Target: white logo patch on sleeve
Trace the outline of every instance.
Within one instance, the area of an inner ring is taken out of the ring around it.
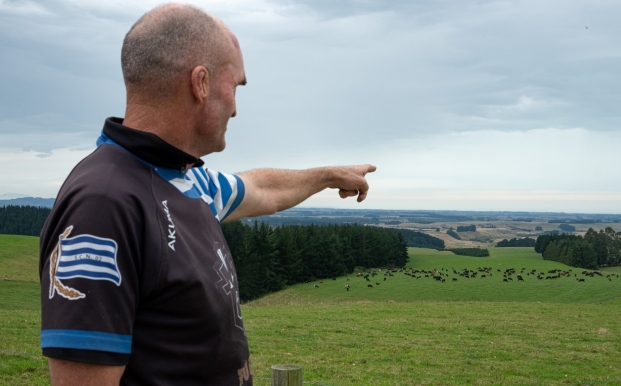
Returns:
[[[55,292],[68,299],[73,300],[84,298],[86,295],[77,290],[64,285],[61,279],[82,278],[94,280],[108,280],[120,287],[121,277],[116,258],[117,250],[117,244],[114,240],[86,234],[80,235],[70,238],[68,237],[74,227],[70,225],[59,238],[59,242],[50,257],[50,288],[49,299],[53,298]]]

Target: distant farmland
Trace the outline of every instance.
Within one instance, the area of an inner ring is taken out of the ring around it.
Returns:
[[[354,276],[297,285],[244,305],[243,312],[251,348],[256,386],[269,385],[269,366],[278,363],[297,363],[304,366],[305,383],[317,385],[612,385],[621,384],[621,279],[595,276],[579,283],[574,276],[584,277],[579,269],[573,269],[571,277],[543,280],[524,274],[524,282],[513,281],[503,282],[503,272],[510,268],[541,271],[570,268],[558,263],[543,260],[529,248],[490,248],[490,258],[465,257],[426,249],[411,249],[408,267],[427,271],[432,269],[449,275],[444,283],[423,276],[419,279],[397,272],[390,276],[379,266],[370,282]],[[0,315],[0,385],[48,385],[45,360],[39,355],[38,340],[40,315],[38,309],[37,238],[0,236]],[[491,276],[465,279],[451,271],[473,270],[491,266]]]

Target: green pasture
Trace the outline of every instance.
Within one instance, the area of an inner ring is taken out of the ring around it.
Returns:
[[[374,288],[366,288],[368,282],[352,275],[319,282],[299,284],[244,305],[243,313],[251,350],[256,386],[269,386],[270,366],[279,363],[298,363],[304,367],[305,384],[321,386],[353,385],[621,385],[621,279],[587,278],[584,284],[570,278],[540,281],[527,275],[524,282],[504,282],[497,270],[509,268],[544,271],[570,268],[557,263],[544,261],[529,248],[491,248],[489,258],[475,258],[422,249],[411,249],[409,266],[427,270],[493,267],[492,277],[439,282],[429,279],[417,279],[398,273],[384,281],[383,270],[373,278]],[[37,257],[38,239],[0,235],[0,385],[49,385],[45,360],[39,352],[39,294]],[[348,292],[344,287],[347,283],[352,289]],[[580,277],[582,270],[573,268]]]
[[[619,317],[621,302],[615,301],[606,304],[510,303],[476,302],[424,302],[404,303],[368,302],[290,306],[246,306],[243,311],[258,385],[267,386],[270,366],[279,363],[295,363],[303,366],[307,383],[318,385],[592,385],[621,385],[621,321]]]
[[[0,280],[6,280],[39,283],[38,270],[39,237],[29,236],[5,235],[0,234]]]
[[[272,302],[281,303],[285,301],[291,304],[298,303],[373,301],[415,302],[420,301],[477,301],[500,302],[581,303],[591,303],[602,302],[621,298],[621,278],[613,277],[610,282],[604,277],[596,276],[592,278],[584,276],[580,268],[572,268],[560,263],[544,260],[531,248],[490,248],[490,257],[482,258],[478,257],[458,256],[451,253],[427,249],[409,248],[410,260],[407,266],[423,270],[435,269],[448,275],[445,282],[437,282],[431,278],[416,279],[399,272],[391,276],[385,276],[386,270],[377,271],[377,275],[368,282],[364,278],[351,275],[334,280],[330,279],[297,285],[261,300],[256,303],[268,305]],[[554,269],[572,270],[572,276],[550,280],[539,280],[534,276],[526,275],[533,269],[546,273]],[[480,277],[467,279],[453,274],[452,269],[459,271],[464,269],[475,270],[480,267],[492,267],[492,275],[484,278]],[[524,268],[523,282],[519,282],[514,275],[513,281],[503,282],[503,272],[509,268],[515,268],[518,273]],[[586,280],[580,283],[574,278],[576,274]],[[350,285],[350,290],[346,292],[345,285]],[[604,276],[610,271],[603,270]],[[370,283],[374,288],[367,288]]]

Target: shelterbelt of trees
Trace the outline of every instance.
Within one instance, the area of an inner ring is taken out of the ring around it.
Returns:
[[[294,225],[273,228],[266,224],[255,222],[253,226],[237,222],[222,225],[222,229],[234,259],[238,276],[240,291],[240,299],[247,301],[281,289],[288,285],[319,279],[336,277],[353,272],[355,267],[404,267],[408,260],[407,246],[402,233],[390,229],[375,227],[355,225],[298,226]]]
[[[397,231],[401,232],[404,237],[406,243],[408,247],[426,248],[439,249],[445,249],[445,243],[442,239],[426,234],[422,232],[413,231],[408,229],[400,229]]]
[[[447,230],[446,234],[458,240],[461,240],[461,238],[457,232],[456,232],[451,228]]]
[[[537,238],[535,246],[535,251],[542,254],[544,259],[558,261],[571,266],[592,269],[604,266],[617,266],[621,265],[621,232],[616,232],[610,227],[598,232],[590,228],[587,232],[584,237],[572,235],[542,235]]]
[[[28,235],[33,236],[39,236],[41,230],[51,210],[48,208],[29,206],[20,206],[9,205],[0,207],[0,234]]]
[[[474,248],[449,248],[443,250],[452,252],[456,255],[468,256],[477,257],[488,257],[489,253],[488,249]]]
[[[536,243],[536,240],[528,237],[524,238],[513,238],[509,240],[508,239],[504,239],[501,241],[497,243],[496,247],[534,247]]]

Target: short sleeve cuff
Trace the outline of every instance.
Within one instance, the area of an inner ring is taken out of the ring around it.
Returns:
[[[101,351],[122,354],[131,354],[131,349],[132,339],[131,335],[123,335],[110,333],[80,330],[58,329],[41,330],[41,349],[54,348],[63,348],[72,349]]]

